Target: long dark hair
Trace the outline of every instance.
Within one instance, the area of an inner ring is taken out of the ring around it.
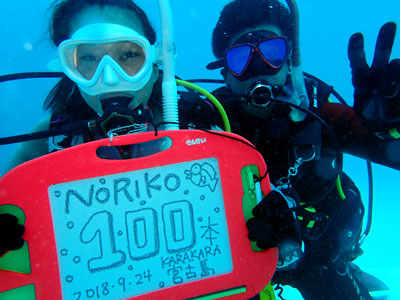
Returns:
[[[53,12],[49,28],[50,35],[54,45],[58,46],[63,41],[71,36],[71,21],[74,20],[75,16],[87,8],[94,6],[101,8],[108,6],[120,8],[127,11],[133,12],[137,17],[143,27],[144,34],[151,44],[154,44],[156,38],[156,34],[147,17],[143,10],[136,5],[132,0],[63,0],[59,0],[52,4]]]
[[[113,7],[120,8],[128,12],[132,12],[136,16],[140,22],[145,36],[152,45],[156,40],[156,34],[147,17],[143,10],[136,5],[132,0],[57,0],[50,6],[53,12],[49,26],[49,32],[52,41],[56,47],[63,41],[67,39],[71,36],[71,23],[79,13],[89,7],[96,7],[103,8],[108,6]],[[49,93],[44,103],[44,109],[49,111],[55,115],[63,115],[66,117],[74,119],[87,119],[92,117],[94,113],[92,109],[87,104],[83,99],[76,84],[67,77],[63,77]]]

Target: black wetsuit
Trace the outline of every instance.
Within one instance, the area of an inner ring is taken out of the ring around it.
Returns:
[[[268,119],[257,118],[246,113],[243,106],[247,99],[233,95],[228,87],[219,88],[213,93],[222,103],[231,121],[232,131],[247,138],[260,150],[266,161],[271,183],[279,187],[297,202],[296,213],[305,249],[302,258],[291,268],[278,270],[273,277],[273,283],[288,285],[298,289],[305,299],[372,299],[367,291],[351,272],[350,264],[361,252],[358,243],[362,228],[364,209],[358,189],[347,175],[342,172],[341,181],[346,200],[342,200],[335,186],[339,166],[334,167],[334,162],[341,164],[341,153],[350,153],[399,169],[400,164],[391,162],[384,154],[388,143],[371,134],[362,126],[351,107],[340,104],[327,103],[332,88],[320,80],[306,80],[311,104],[309,109],[320,117],[332,131],[310,114],[302,122],[293,122],[288,119],[289,108],[283,105],[274,104],[270,109],[275,110]],[[288,180],[288,168],[295,167],[300,157],[302,160],[296,175],[290,176],[290,188],[284,188]]]
[[[192,129],[196,128],[210,130],[214,124],[215,126],[216,112],[213,107],[209,102],[199,98],[198,94],[193,92],[185,92],[181,94],[178,102],[179,120],[179,127],[182,129]],[[104,138],[105,134],[99,126],[96,130],[88,132],[82,135],[60,136],[53,137],[49,139],[49,152],[67,148],[83,143]],[[50,129],[62,127],[68,124],[83,120],[95,120],[99,118],[92,110],[87,107],[84,113],[76,114],[70,112],[65,113],[52,114],[50,125]],[[116,151],[104,153],[108,158],[119,159],[130,158],[135,152],[138,156],[137,150],[127,147],[123,148],[117,147]],[[154,93],[148,105],[159,112],[163,111],[161,97],[158,93]],[[154,124],[148,111],[148,131],[156,130],[155,126],[164,125],[162,124]]]

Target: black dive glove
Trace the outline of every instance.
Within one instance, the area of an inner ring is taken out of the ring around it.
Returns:
[[[271,191],[253,210],[254,218],[249,219],[246,224],[249,231],[248,238],[256,243],[260,249],[265,249],[273,247],[280,247],[280,257],[283,249],[289,246],[294,247],[301,246],[301,242],[300,233],[292,211],[290,210],[286,200],[278,191]]]
[[[377,40],[374,57],[371,67],[367,65],[364,49],[364,39],[362,33],[356,33],[351,36],[348,47],[348,55],[352,72],[352,81],[355,89],[354,96],[354,110],[363,123],[376,134],[388,132],[393,129],[400,129],[400,59],[395,59],[389,62],[392,48],[396,31],[396,23],[389,22],[381,27]]]
[[[25,229],[23,225],[18,224],[18,219],[14,215],[8,214],[0,214],[0,256],[1,256],[10,250],[15,250],[20,249],[23,245],[24,241],[22,237],[25,231]]]

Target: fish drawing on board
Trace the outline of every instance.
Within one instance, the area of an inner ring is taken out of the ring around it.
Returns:
[[[217,173],[214,168],[207,162],[202,164],[196,163],[191,166],[190,170],[185,170],[184,172],[186,175],[186,179],[190,179],[193,184],[198,186],[200,187],[204,187],[208,186],[212,192],[214,192],[216,188],[218,182]]]

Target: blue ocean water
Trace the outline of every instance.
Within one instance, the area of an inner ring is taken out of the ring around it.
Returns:
[[[379,1],[365,0],[344,1],[312,0],[298,0],[300,15],[300,43],[302,55],[303,70],[319,77],[331,85],[351,104],[353,91],[347,54],[347,41],[353,32],[364,32],[366,51],[368,60],[372,60],[375,43],[380,26],[389,21],[400,23],[399,11],[400,3],[394,0],[383,0]],[[1,16],[0,55],[1,64],[0,75],[18,72],[39,71],[46,71],[48,62],[56,57],[55,49],[50,46],[46,30],[49,14],[47,9],[51,1],[44,0],[40,1],[22,0],[17,2],[7,1],[0,1]],[[400,208],[399,195],[396,187],[400,180],[400,173],[385,167],[374,165],[374,202],[372,230],[363,247],[365,254],[356,261],[364,270],[383,280],[391,289],[391,299],[400,299],[400,289],[398,279],[400,275],[400,264],[398,259],[400,218],[398,212]],[[189,1],[178,0],[171,0],[175,22],[175,33],[177,48],[177,56],[176,65],[177,75],[185,79],[200,78],[220,78],[219,71],[209,71],[205,69],[206,64],[213,60],[210,43],[212,29],[216,23],[220,10],[229,1],[215,0]],[[42,109],[43,100],[56,80],[35,79],[16,82],[0,83],[0,137],[28,132],[33,125],[44,116]],[[345,156],[345,170],[355,181],[362,193],[365,201],[368,197],[368,187],[365,162],[359,159]],[[148,12],[153,23],[159,30],[159,21],[158,6],[156,0],[140,0],[136,2]],[[1,172],[17,145],[0,146],[0,172]],[[284,298],[289,299],[301,299],[297,292],[285,288]],[[392,58],[400,58],[400,45],[397,37],[392,54]],[[205,86],[212,91],[215,86]]]

